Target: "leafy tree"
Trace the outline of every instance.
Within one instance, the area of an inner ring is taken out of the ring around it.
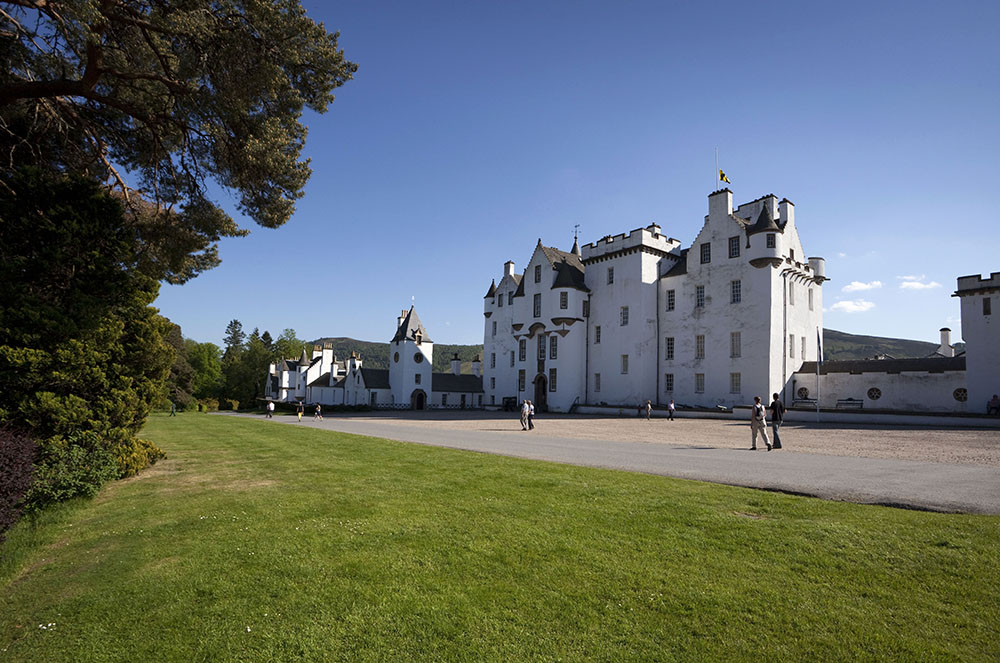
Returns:
[[[195,372],[187,357],[187,348],[182,335],[180,326],[171,322],[164,341],[174,349],[174,360],[171,366],[166,386],[166,397],[172,401],[178,409],[188,409],[193,403],[194,399],[193,395],[195,378]]]
[[[337,47],[338,36],[308,18],[297,0],[37,0],[0,0],[1,66],[0,89],[0,171],[7,177],[20,166],[34,165],[51,172],[73,172],[104,180],[126,205],[126,223],[133,235],[127,260],[152,277],[178,283],[218,264],[217,243],[221,237],[247,234],[209,198],[208,179],[237,197],[239,211],[264,227],[278,227],[288,220],[309,176],[308,162],[300,159],[306,131],[300,120],[305,107],[322,114],[333,99],[332,91],[352,78],[356,68]]]
[[[37,170],[27,169],[15,173],[0,192],[0,348],[0,422],[24,430],[38,443],[40,459],[35,469],[38,478],[28,497],[38,503],[87,492],[81,488],[110,476],[131,474],[163,454],[137,436],[153,403],[162,398],[164,382],[173,359],[173,350],[163,339],[170,326],[150,305],[158,293],[159,283],[135,269],[133,253],[134,233],[124,225],[122,205],[94,183],[79,177],[47,177]]]
[[[199,343],[190,339],[185,339],[186,355],[195,375],[193,395],[198,399],[215,398],[219,397],[222,384],[222,353],[220,348],[211,342]]]
[[[301,355],[302,351],[308,347],[307,343],[297,337],[294,329],[286,328],[275,342],[273,355],[277,360],[286,359],[298,359]]]

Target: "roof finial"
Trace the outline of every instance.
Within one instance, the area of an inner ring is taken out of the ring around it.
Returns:
[[[581,224],[574,224],[574,243],[570,253],[580,256],[582,255],[578,244],[578,231]]]

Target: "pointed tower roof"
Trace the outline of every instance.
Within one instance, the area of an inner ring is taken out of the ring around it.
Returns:
[[[748,236],[754,234],[761,232],[783,232],[783,229],[779,228],[772,217],[769,206],[765,203],[755,223],[746,230]]]
[[[487,293],[484,298],[493,298],[496,292],[496,288],[495,279],[491,280],[491,285]]]
[[[397,330],[391,342],[407,340],[416,341],[418,334],[421,342],[433,343],[417,314],[414,307],[411,306],[409,311]]]
[[[571,253],[579,257],[582,257],[582,253],[579,247],[578,243],[577,238],[574,238],[574,243],[571,250]]]

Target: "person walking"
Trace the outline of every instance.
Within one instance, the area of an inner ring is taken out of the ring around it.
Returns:
[[[785,407],[779,398],[778,393],[772,395],[772,401],[769,407],[771,414],[772,435],[773,449],[777,450],[782,448],[779,433],[779,429],[783,421],[783,416],[785,412]]]
[[[322,409],[321,404],[317,403],[315,408],[314,415],[314,420],[318,420],[323,421]]]
[[[670,421],[674,421],[675,405],[674,400],[670,399],[668,406],[668,416]]]
[[[174,402],[170,400],[170,415],[168,416],[176,416],[176,407]]]
[[[304,411],[304,407],[302,401],[298,401],[297,404],[297,417],[299,422],[301,422]]]
[[[527,400],[523,400],[521,409],[520,414],[520,419],[522,427],[522,430],[527,431],[528,429],[528,418],[530,409],[529,404]]]
[[[646,413],[646,418],[648,422],[651,418],[652,405],[650,400],[647,400],[646,407],[645,405]]]
[[[273,401],[268,401],[266,408],[266,418],[273,418],[273,414],[275,410],[275,406]]]
[[[757,439],[758,433],[761,435],[768,451],[772,449],[766,433],[766,411],[759,396],[754,396],[754,403],[751,412],[752,446],[750,450],[757,450]]]
[[[527,402],[529,407],[527,419],[528,426],[528,430],[533,430],[534,426],[533,424],[533,420],[535,413],[535,409],[534,404],[529,399]]]

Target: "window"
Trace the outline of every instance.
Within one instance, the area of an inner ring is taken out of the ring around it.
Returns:
[[[498,297],[497,299],[497,303],[498,307],[503,307],[504,303],[504,300],[502,292]]]
[[[533,317],[541,317],[541,293],[536,293],[533,297]]]
[[[590,304],[589,300],[583,300],[582,305],[582,314],[584,318],[588,318],[590,314]]]
[[[518,351],[519,355],[519,361],[526,361],[526,339],[519,339],[519,347]]]
[[[628,364],[629,356],[626,354],[621,355],[621,374],[628,374]]]
[[[513,291],[509,291],[507,295],[507,300],[508,306],[512,305],[513,301],[514,292]]]
[[[510,367],[514,367],[515,365],[515,353],[512,349],[510,352]]]
[[[442,406],[446,406],[447,404],[447,394],[442,394],[442,400],[441,402]]]
[[[549,339],[549,357],[552,361],[557,359],[557,345],[558,337],[554,335]]]
[[[801,340],[801,352],[800,356],[804,361],[806,357],[806,337],[802,335]]]
[[[674,390],[674,374],[670,373],[665,373],[664,378],[665,392],[672,393]]]
[[[728,238],[729,258],[735,258],[740,256],[740,238],[737,236]]]
[[[600,344],[601,340],[601,326],[597,325],[599,326],[595,326],[595,338],[594,343],[596,344]]]
[[[546,349],[546,337],[542,335],[538,335],[537,354],[537,358],[540,362],[545,359]]]
[[[666,337],[665,350],[665,360],[674,360],[675,341],[674,337]]]
[[[700,373],[695,373],[695,393],[704,393],[705,389],[705,378],[704,374]]]
[[[794,249],[789,248],[789,256],[792,261],[796,260],[795,259],[795,253]]]
[[[790,282],[788,284],[788,295],[789,305],[795,305],[795,290],[794,283]]]
[[[702,243],[700,246],[700,260],[701,264],[705,264],[710,263],[711,259],[711,243]]]
[[[867,390],[867,395],[870,400],[878,400],[882,394],[880,389],[874,387]]]
[[[808,294],[808,308],[810,311],[814,310],[814,306],[813,289],[809,288],[807,292]]]
[[[794,359],[795,355],[795,338],[794,334],[789,334],[789,357]]]
[[[560,292],[560,309],[568,309],[568,292]]]
[[[967,389],[963,388],[958,388],[953,391],[953,397],[955,401],[962,402],[967,402],[968,396]]]
[[[741,373],[730,373],[730,393],[735,394],[741,394]]]
[[[609,267],[607,270],[607,284],[610,285],[614,283],[614,267]]]
[[[541,283],[541,265],[536,265],[534,268],[534,283]]]
[[[666,296],[667,301],[666,306],[666,311],[673,311],[675,308],[675,290],[672,289],[667,291]]]
[[[695,359],[705,359],[705,335],[696,335]]]
[[[492,336],[496,336],[497,326],[497,322],[493,320],[492,325]]]
[[[766,248],[775,248],[776,244],[776,237],[774,233],[770,233],[766,235]]]
[[[554,393],[557,389],[557,368],[550,368],[549,373],[549,391]]]
[[[422,377],[420,373],[416,373],[414,376],[414,383],[417,384],[421,384],[421,377]]]
[[[620,326],[627,326],[629,319],[629,306],[622,306],[620,310]]]
[[[601,373],[594,373],[594,389],[595,393],[600,393],[601,389]]]
[[[741,280],[735,280],[731,282],[731,304],[736,304],[741,302]]]
[[[741,357],[741,332],[737,331],[735,332],[731,332],[731,358],[737,358]]]
[[[495,405],[495,395],[491,394],[490,397],[490,403],[491,405]]]
[[[491,369],[495,369],[496,367],[496,353],[491,353]]]
[[[696,288],[696,307],[701,308],[705,306],[705,287],[699,284]]]
[[[495,377],[491,377],[490,380],[490,386],[491,390],[495,390],[495,381],[496,381]]]
[[[518,372],[518,391],[522,393],[525,389],[525,370],[521,368]]]
[[[983,301],[983,316],[991,315],[991,297],[984,297],[982,301]]]

